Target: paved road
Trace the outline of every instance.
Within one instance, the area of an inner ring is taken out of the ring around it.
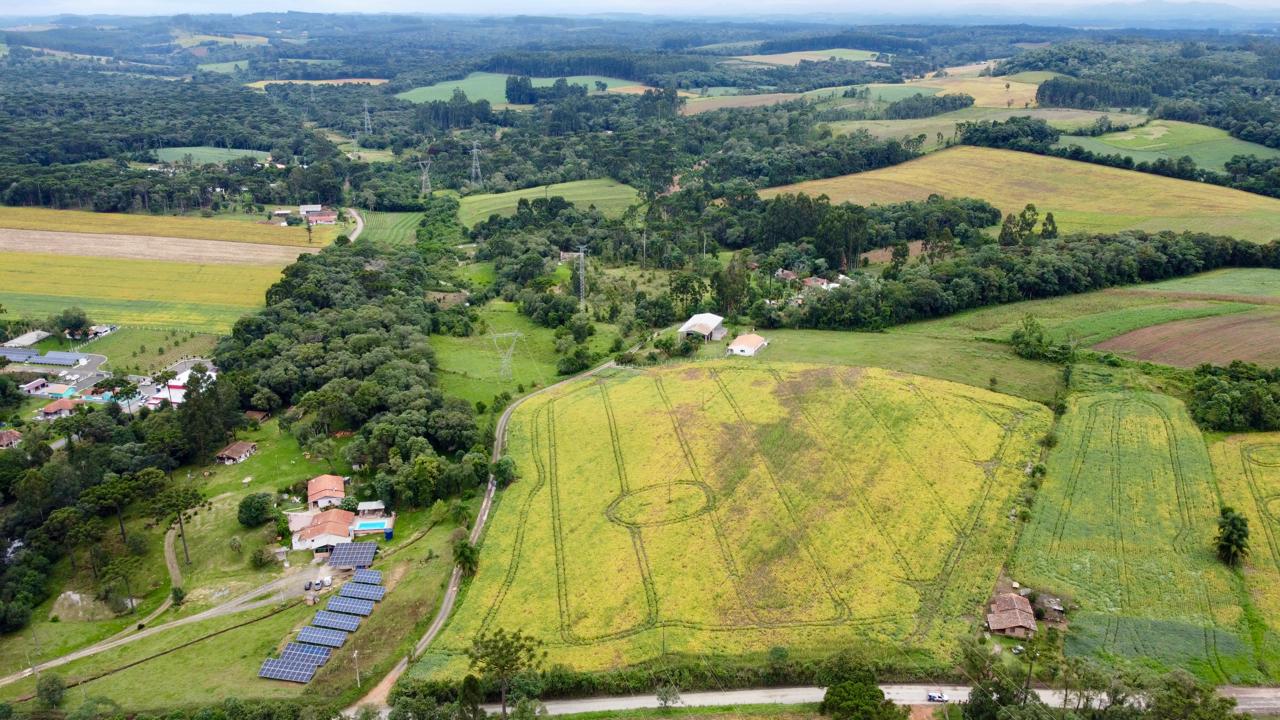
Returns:
[[[777,688],[681,693],[681,705],[692,707],[767,704],[791,704],[814,703],[821,701],[824,691],[822,687],[787,687]],[[635,695],[629,696],[605,697],[547,701],[545,705],[550,716],[601,711],[618,711],[661,707],[655,695]],[[944,692],[952,703],[967,701],[970,688],[966,686],[946,685],[888,684],[880,686],[887,698],[901,705],[928,705],[927,693],[932,692]],[[1237,699],[1237,710],[1251,714],[1272,715],[1280,712],[1280,688],[1223,687],[1219,690],[1223,695]],[[1061,690],[1037,689],[1037,693],[1043,702],[1052,707],[1061,707],[1065,698]],[[495,704],[484,706],[487,712],[497,712],[499,707]]]

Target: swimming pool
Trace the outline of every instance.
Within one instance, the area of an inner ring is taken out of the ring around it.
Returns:
[[[355,529],[358,531],[383,530],[391,526],[390,520],[384,518],[373,520],[365,520],[357,522]]]

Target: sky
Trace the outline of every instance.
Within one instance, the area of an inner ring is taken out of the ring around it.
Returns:
[[[631,12],[674,15],[724,15],[731,7],[734,14],[759,14],[782,15],[818,13],[837,13],[842,15],[883,14],[889,9],[902,13],[941,11],[941,15],[954,16],[968,8],[985,12],[998,12],[1005,8],[1017,8],[1025,15],[1048,15],[1104,3],[1111,0],[1056,0],[1051,3],[1021,3],[1008,0],[975,0],[959,3],[947,0],[898,0],[890,4],[879,0],[735,0],[732,4],[719,0],[595,0],[469,0],[464,3],[453,0],[223,0],[215,4],[190,0],[45,0],[36,4],[25,0],[0,0],[0,15],[43,15],[63,13],[90,14],[166,15],[180,13],[246,13],[267,10],[300,10],[316,12],[404,12],[490,14],[585,14],[605,12]],[[1229,4],[1253,10],[1276,10],[1277,0],[1229,0]]]

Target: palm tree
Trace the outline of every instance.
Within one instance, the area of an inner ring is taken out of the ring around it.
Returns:
[[[1216,549],[1219,559],[1229,566],[1238,566],[1249,553],[1249,534],[1248,519],[1229,506],[1223,506],[1220,511]]]

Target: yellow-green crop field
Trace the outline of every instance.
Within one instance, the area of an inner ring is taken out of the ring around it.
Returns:
[[[39,208],[0,206],[0,227],[16,229],[101,234],[137,235],[215,240],[308,247],[307,231],[303,226],[283,227],[262,222],[263,216],[218,214],[211,218],[201,217],[88,212]],[[312,246],[328,245],[343,230],[341,225],[317,226],[313,229]]]
[[[1280,620],[1280,433],[1255,433],[1224,438],[1210,446],[1210,453],[1224,502],[1241,512],[1248,518],[1251,531],[1251,552],[1244,573],[1251,600],[1263,618]],[[1273,652],[1267,659],[1273,663],[1278,659],[1272,647]]]
[[[856,174],[777,187],[761,191],[762,196],[801,192],[813,195],[826,194],[835,202],[849,201],[862,204],[923,200],[931,194],[985,199],[1006,212],[1017,212],[1031,202],[1043,213],[1051,211],[1063,231],[1112,232],[1128,229],[1202,231],[1266,243],[1280,236],[1280,200],[1216,186],[1058,158],[989,148],[955,147],[891,167]]]
[[[478,572],[449,625],[414,669],[419,676],[452,677],[466,673],[465,649],[479,632],[521,629],[546,642],[550,662],[590,671],[622,666],[671,653],[687,655],[760,653],[778,644],[802,653],[826,654],[838,647],[858,647],[887,663],[924,672],[941,671],[993,584],[1016,534],[1008,512],[1052,416],[1042,405],[968,386],[877,369],[719,360],[640,371],[619,370],[569,383],[527,400],[513,416],[507,438],[521,478],[504,493],[483,543]]]
[[[146,327],[179,328],[208,333],[226,333],[238,318],[263,305],[266,289],[281,276],[275,267],[184,263],[29,253],[3,253],[0,265],[0,302],[11,316],[44,317],[72,306],[82,307],[94,320]]]
[[[1065,652],[1112,662],[1136,662],[1158,669],[1182,667],[1215,682],[1253,683],[1275,681],[1276,639],[1237,576],[1215,558],[1213,545],[1219,506],[1222,499],[1202,436],[1180,401],[1161,395],[1129,392],[1074,395],[1057,431],[1061,442],[1050,454],[1046,479],[1010,566],[1012,578],[1038,590],[1061,594],[1080,605],[1071,615]],[[1220,459],[1240,465],[1238,449],[1221,448]],[[1261,456],[1280,464],[1280,452]],[[1273,621],[1280,616],[1271,611],[1264,618]],[[1280,493],[1280,476],[1275,476],[1276,490]]]

